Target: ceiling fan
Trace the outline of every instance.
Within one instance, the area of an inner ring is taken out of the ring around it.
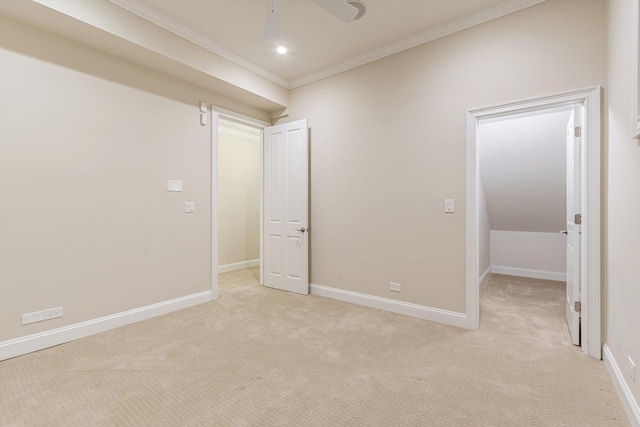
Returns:
[[[365,13],[365,6],[361,1],[355,0],[309,0],[318,6],[347,23],[359,18]],[[269,0],[270,5],[267,16],[265,31],[265,39],[274,39],[279,35],[282,12],[282,4],[283,0]]]

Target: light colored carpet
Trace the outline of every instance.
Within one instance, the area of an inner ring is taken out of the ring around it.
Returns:
[[[482,292],[481,329],[474,332],[313,296],[301,296],[257,286],[257,268],[222,274],[219,300],[0,363],[0,424],[4,426],[496,426],[625,426],[629,423],[602,362],[590,359],[570,344],[563,317],[563,284],[493,275]]]

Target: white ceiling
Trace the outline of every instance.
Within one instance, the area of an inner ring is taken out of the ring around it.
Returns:
[[[263,36],[267,11],[271,0],[109,0],[116,4],[199,44],[285,87],[294,87],[388,55],[538,3],[544,0],[363,0],[367,7],[367,13],[360,19],[347,24],[331,15],[308,0],[284,0],[280,37],[276,40],[265,40]],[[285,55],[278,55],[274,49],[279,45],[285,45],[290,51]]]
[[[542,232],[557,232],[565,228],[566,216],[566,127],[570,114],[570,110],[481,124],[479,131],[479,153],[480,171],[491,228],[496,230]]]

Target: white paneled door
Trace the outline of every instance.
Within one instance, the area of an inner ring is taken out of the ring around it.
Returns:
[[[264,285],[270,287],[302,294],[309,294],[308,263],[309,228],[308,217],[308,131],[306,119],[264,128],[264,239]]]
[[[580,345],[580,303],[581,299],[580,278],[580,233],[582,220],[581,215],[580,185],[581,181],[581,138],[580,107],[575,106],[567,125],[567,191],[566,195],[567,199],[566,211],[567,259],[566,306],[566,317],[573,344]]]

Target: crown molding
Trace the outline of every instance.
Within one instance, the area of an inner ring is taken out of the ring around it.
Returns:
[[[322,79],[395,54],[463,30],[518,11],[543,2],[547,0],[513,0],[484,11],[437,28],[399,41],[379,48],[336,65],[307,75],[293,80],[289,84],[290,90]]]
[[[514,0],[440,27],[399,41],[368,52],[331,67],[289,81],[241,57],[226,49],[212,40],[150,8],[136,0],[107,0],[110,2],[201,47],[283,87],[289,89],[293,89],[392,55],[469,28],[541,3],[547,0]]]
[[[226,49],[212,40],[193,30],[150,8],[136,0],[107,0],[110,2],[154,24],[179,36],[229,61],[277,84],[285,88],[289,89],[289,81],[253,63]]]

